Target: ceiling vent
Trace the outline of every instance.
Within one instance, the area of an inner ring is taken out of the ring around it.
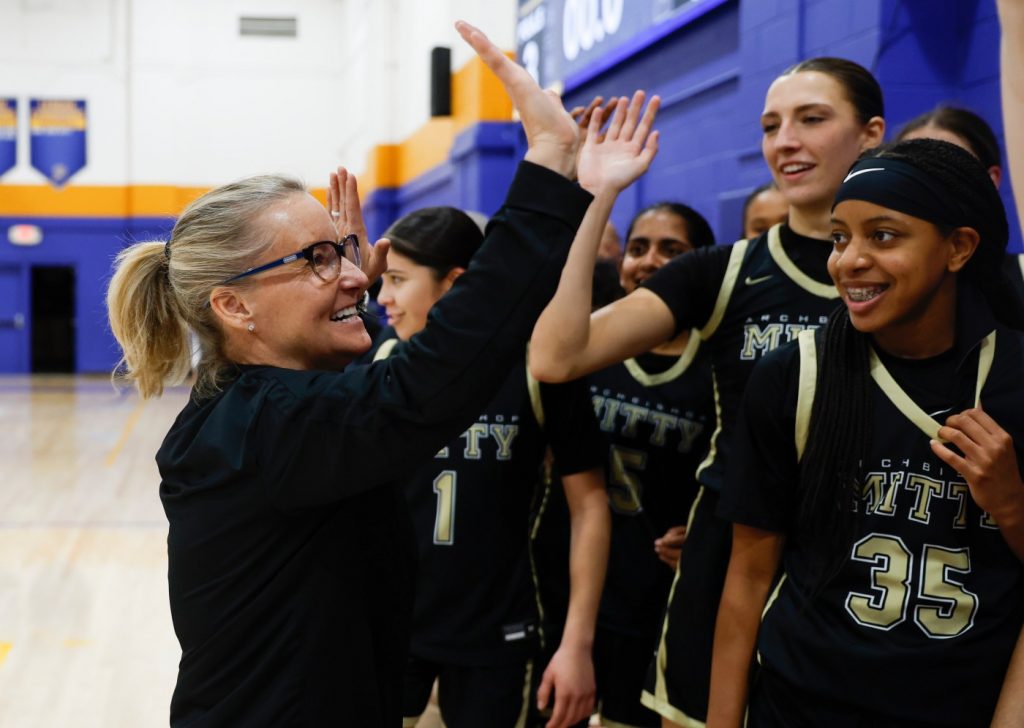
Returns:
[[[297,37],[297,17],[265,17],[243,16],[239,19],[240,36],[285,37]]]

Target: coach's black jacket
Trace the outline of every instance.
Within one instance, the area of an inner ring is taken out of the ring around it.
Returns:
[[[469,268],[431,313],[426,329],[384,361],[338,373],[246,366],[218,395],[187,404],[158,451],[162,502],[168,518],[169,591],[173,623],[183,652],[171,707],[172,726],[349,725],[363,727],[401,725],[400,686],[408,639],[413,584],[411,528],[401,493],[391,484],[466,429],[522,354],[535,320],[555,289],[570,244],[591,196],[550,170],[523,162],[502,209],[490,223],[486,241]]]

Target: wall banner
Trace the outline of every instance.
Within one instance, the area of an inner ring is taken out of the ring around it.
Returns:
[[[0,98],[0,177],[15,166],[17,160],[16,156],[17,142],[17,98]]]
[[[86,164],[86,100],[51,100],[31,99],[30,104],[30,154],[32,167],[44,175],[56,187],[61,187]]]
[[[605,68],[625,59],[643,48],[722,4],[728,0],[628,0],[550,0],[519,0],[516,36],[516,47],[518,60],[544,88],[554,87],[569,91]]]

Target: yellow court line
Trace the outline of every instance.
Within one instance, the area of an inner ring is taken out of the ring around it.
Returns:
[[[139,402],[133,410],[125,424],[121,436],[108,455],[105,462],[106,467],[112,466],[126,443],[138,421],[145,406],[146,400],[140,398]]]
[[[3,664],[8,654],[12,648],[14,644],[7,642],[0,642],[0,667]]]

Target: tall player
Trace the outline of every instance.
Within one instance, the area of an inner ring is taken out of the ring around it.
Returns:
[[[740,726],[745,720],[749,665],[756,641],[761,670],[749,700],[748,725],[988,726],[1024,612],[1024,488],[1020,467],[1024,453],[1024,308],[1000,266],[1009,233],[1001,200],[976,158],[952,143],[917,139],[857,162],[838,192],[833,213],[834,248],[828,267],[847,307],[835,310],[823,332],[800,334],[799,342],[764,359],[751,377],[737,425],[736,449],[718,512],[735,522],[732,554],[716,630],[709,726]]]
[[[849,167],[863,150],[879,145],[884,135],[882,90],[868,71],[853,62],[828,57],[806,60],[783,73],[769,88],[762,117],[764,157],[777,184],[790,203],[789,221],[754,240],[696,251],[672,261],[631,294],[588,317],[590,278],[600,227],[590,227],[601,201],[594,201],[578,233],[593,244],[573,250],[556,293],[535,327],[530,353],[532,370],[540,380],[566,381],[642,353],[693,327],[699,330],[711,352],[719,417],[709,456],[697,472],[702,488],[682,550],[655,683],[644,702],[675,723],[702,721],[706,714],[714,621],[730,550],[730,525],[714,514],[731,447],[731,432],[738,403],[753,363],[768,351],[795,337],[800,330],[820,325],[839,302],[826,268],[831,200]]]

